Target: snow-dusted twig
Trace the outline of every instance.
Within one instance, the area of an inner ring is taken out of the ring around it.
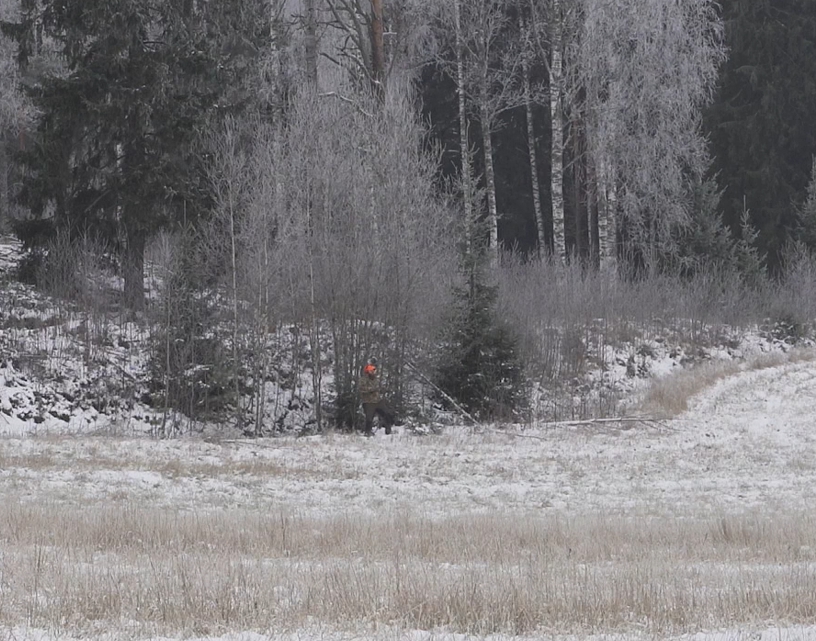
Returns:
[[[373,114],[367,111],[360,105],[355,101],[335,91],[328,92],[319,94],[320,97],[333,97],[353,106],[359,111],[359,113],[368,118],[374,118]]]

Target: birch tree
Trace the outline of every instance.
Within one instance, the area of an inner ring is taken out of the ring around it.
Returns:
[[[283,186],[279,228],[292,230],[294,253],[290,253],[294,277],[300,279],[301,309],[316,308],[316,314],[327,321],[335,358],[336,404],[341,422],[348,424],[356,407],[355,384],[361,362],[373,351],[383,355],[384,368],[394,374],[397,383],[409,341],[419,335],[421,326],[436,316],[432,303],[439,300],[453,270],[454,239],[446,209],[432,193],[436,166],[421,148],[422,130],[414,117],[407,89],[400,96],[391,82],[383,109],[376,114],[365,114],[345,101],[297,101],[286,143],[288,161],[278,169]]]
[[[467,252],[471,252],[471,245],[475,223],[474,211],[475,207],[473,183],[473,175],[468,130],[468,119],[465,83],[464,50],[464,40],[462,31],[461,0],[454,0],[455,57],[456,61],[456,87],[458,110],[460,167],[460,176],[463,194],[464,220],[465,237],[467,246]]]
[[[467,2],[455,0],[454,4],[459,13],[459,42],[462,60],[457,60],[457,76],[461,70],[461,86],[479,123],[482,142],[487,203],[487,222],[488,244],[492,265],[498,265],[498,228],[499,214],[497,205],[492,136],[498,131],[500,115],[523,104],[523,91],[519,79],[521,50],[511,36],[514,25],[510,18],[510,3],[506,0],[474,0]]]
[[[566,218],[564,161],[567,144],[565,133],[566,110],[572,106],[576,93],[574,83],[570,83],[575,65],[575,56],[568,55],[574,48],[583,0],[527,0],[523,6],[529,13],[530,37],[538,60],[546,65],[548,80],[548,99],[551,137],[549,162],[550,168],[550,185],[552,216],[552,256],[559,264],[565,264],[568,254],[566,238]]]
[[[564,22],[561,0],[552,0],[551,11],[551,58],[549,67],[551,135],[551,184],[553,219],[553,253],[562,263],[566,263],[567,253],[565,235],[563,159],[564,154],[563,121],[564,77],[563,66],[563,40]]]
[[[602,262],[609,261],[615,217],[649,265],[653,263],[658,252],[672,249],[671,227],[686,224],[689,219],[689,184],[700,177],[707,167],[706,143],[700,128],[701,110],[712,97],[719,64],[724,60],[723,28],[713,0],[686,2],[679,0],[598,0],[584,5],[580,50],[579,82],[586,92],[588,150],[598,174],[608,216],[599,218],[599,231]]]
[[[359,367],[372,352],[378,354],[389,377],[386,383],[398,402],[412,343],[431,332],[427,329],[442,312],[455,258],[452,217],[434,193],[435,161],[423,149],[423,131],[414,114],[408,86],[391,82],[383,108],[368,114],[357,108],[373,100],[371,95],[348,94],[350,101],[315,100],[312,91],[293,95],[287,118],[270,126],[221,131],[212,166],[218,175],[217,209],[203,253],[211,257],[211,271],[229,301],[233,364],[237,374],[252,382],[251,404],[242,397],[239,415],[252,421],[256,435],[269,430],[271,418],[277,426],[287,406],[297,401],[312,407],[317,427],[325,427],[321,378],[327,349],[334,355],[334,415],[339,425],[352,426],[357,408],[356,383]],[[291,379],[298,382],[277,412],[265,406],[268,337],[275,323],[291,332]]]
[[[534,115],[534,106],[536,102],[534,97],[531,76],[531,67],[534,61],[534,54],[535,50],[532,40],[531,29],[528,22],[522,19],[520,26],[523,39],[523,49],[521,58],[523,78],[523,98],[525,109],[528,153],[530,165],[531,185],[539,251],[540,255],[544,255],[547,250],[547,246],[539,180]]]

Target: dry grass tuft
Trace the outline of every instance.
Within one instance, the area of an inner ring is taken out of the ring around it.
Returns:
[[[760,356],[746,361],[720,361],[706,363],[653,381],[639,407],[640,412],[656,418],[673,418],[688,410],[690,400],[719,381],[743,371],[760,370],[780,366],[786,363],[806,362],[816,360],[816,350],[794,350],[786,353],[779,352]]]
[[[816,575],[809,571],[816,556],[816,532],[812,516],[800,514],[771,519],[748,516],[689,520],[611,516],[572,519],[531,514],[524,518],[468,514],[439,521],[408,513],[315,520],[288,513],[266,514],[232,511],[193,513],[134,507],[69,509],[65,507],[5,502],[0,508],[0,574],[3,578],[0,624],[11,626],[22,623],[73,634],[130,625],[149,633],[206,635],[231,630],[288,628],[316,620],[338,626],[364,621],[427,629],[442,626],[453,630],[480,634],[497,633],[620,631],[636,627],[654,632],[686,630],[719,621],[808,620],[816,615]]]

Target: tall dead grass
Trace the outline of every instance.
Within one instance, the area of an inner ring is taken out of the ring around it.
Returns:
[[[804,349],[762,355],[745,361],[726,361],[710,362],[678,372],[662,378],[656,379],[650,384],[638,409],[642,413],[654,418],[673,418],[686,411],[692,398],[718,381],[743,371],[761,370],[779,366],[787,363],[808,362],[816,360],[816,350]]]
[[[633,518],[610,515],[593,517],[470,515],[435,521],[414,513],[347,516],[317,521],[290,513],[262,514],[234,511],[196,513],[132,507],[67,509],[60,506],[4,503],[0,512],[1,623],[10,626],[22,623],[55,631],[78,633],[126,626],[138,632],[213,634],[230,630],[295,628],[313,620],[339,626],[363,621],[426,629],[439,626],[477,634],[643,630],[654,632],[688,630],[723,622],[806,621],[816,616],[816,573],[816,530],[812,513],[770,519],[752,515],[695,519]]]

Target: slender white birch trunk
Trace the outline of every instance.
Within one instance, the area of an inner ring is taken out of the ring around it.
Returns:
[[[551,158],[551,178],[553,230],[553,253],[562,263],[566,264],[566,252],[564,210],[563,157],[564,150],[562,102],[563,96],[563,68],[562,51],[563,29],[560,0],[553,0],[552,47],[552,56],[549,75],[550,85],[550,105],[552,129]]]
[[[482,99],[480,109],[484,154],[486,188],[488,205],[488,217],[489,247],[491,265],[494,267],[498,266],[498,217],[496,196],[495,177],[491,132],[492,120],[486,103],[487,99],[486,94],[486,81],[483,87]]]
[[[546,240],[538,175],[538,167],[535,143],[535,134],[529,63],[526,51],[522,61],[522,65],[524,88],[524,99],[526,111],[528,149],[531,174],[531,179],[533,202],[538,237],[539,251],[543,255],[546,246]]]
[[[599,164],[598,188],[599,196],[598,219],[598,236],[599,268],[602,273],[614,273],[616,269],[616,257],[615,246],[616,230],[614,222],[616,219],[615,212],[617,204],[617,197],[612,176],[610,163],[606,160],[601,160]]]
[[[233,314],[232,351],[232,374],[234,383],[236,407],[239,406],[240,391],[238,377],[238,341],[239,331],[238,327],[239,317],[239,307],[237,287],[237,242],[236,238],[237,232],[235,217],[236,213],[236,204],[234,200],[234,193],[235,185],[230,185],[226,188],[229,190],[228,200],[230,229],[231,271],[232,269],[232,310]]]
[[[461,166],[461,176],[463,192],[465,224],[466,245],[469,252],[471,247],[473,224],[473,193],[471,164],[468,137],[468,131],[464,79],[463,40],[461,20],[461,0],[454,0],[455,18],[457,84]]]

